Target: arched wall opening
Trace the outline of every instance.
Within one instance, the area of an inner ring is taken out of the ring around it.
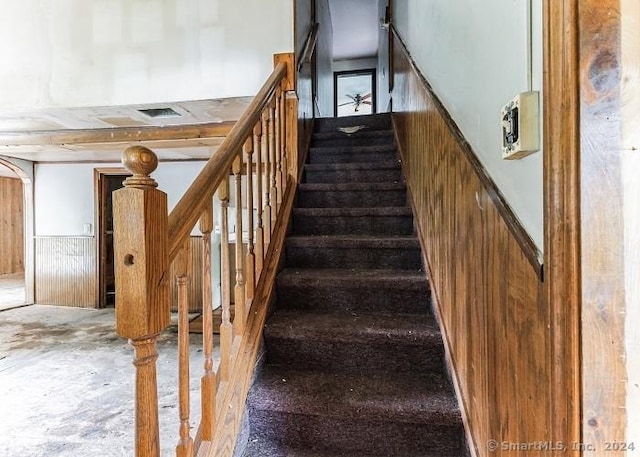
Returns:
[[[0,158],[0,221],[3,228],[0,234],[0,275],[12,275],[12,277],[20,277],[24,282],[24,304],[33,304],[35,295],[34,282],[33,216],[34,212],[33,195],[33,166],[30,162],[5,158]]]

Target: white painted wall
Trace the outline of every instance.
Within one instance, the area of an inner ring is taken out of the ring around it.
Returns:
[[[35,168],[35,236],[85,236],[84,224],[90,223],[93,229],[91,235],[95,235],[95,203],[94,168],[120,168],[121,164],[68,164],[37,164]],[[159,188],[167,194],[170,211],[205,164],[205,162],[161,162],[153,176],[159,184]]]
[[[319,36],[317,48],[317,75],[318,79],[317,100],[317,107],[320,117],[334,117],[334,99],[333,62],[333,34],[331,13],[328,0],[316,0],[316,12],[317,20],[320,25]]]
[[[384,29],[379,26],[378,31],[377,83],[377,112],[388,112],[390,99],[389,88],[389,39],[390,29]],[[386,10],[389,4],[389,0],[378,0],[378,16],[381,20],[385,18]]]
[[[115,105],[254,95],[273,68],[272,53],[293,51],[293,2],[289,0],[77,0],[52,1],[30,0],[0,0],[0,61],[5,62],[0,67],[0,109],[9,112],[55,107]]]
[[[333,65],[333,69],[335,72],[344,71],[350,71],[368,69],[376,69],[378,61],[376,56],[372,58],[353,59],[347,60],[334,60]]]
[[[501,158],[500,108],[516,94],[527,90],[527,65],[526,0],[395,0],[394,5],[394,24],[421,71],[428,80],[520,220],[541,251],[543,247],[543,178],[542,151],[517,161],[506,161]],[[542,90],[542,0],[533,0],[534,10],[533,43],[533,90]]]

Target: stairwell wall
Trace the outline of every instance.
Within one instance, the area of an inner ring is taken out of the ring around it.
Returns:
[[[539,250],[543,252],[543,180],[542,151],[518,160],[502,160],[501,155],[500,109],[515,95],[528,89],[527,1],[515,1],[489,0],[480,2],[472,0],[448,1],[395,0],[393,4],[393,23],[421,72],[428,80],[470,144],[487,172],[496,183]],[[542,0],[531,0],[533,5],[532,24],[532,60],[531,73],[532,89],[542,91]]]
[[[435,297],[436,310],[445,339],[445,345],[471,446],[476,456],[513,455],[512,444],[549,441],[551,426],[546,419],[550,416],[551,362],[551,338],[548,315],[544,302],[541,268],[536,259],[535,245],[524,243],[515,220],[458,128],[413,61],[401,40],[395,34],[393,58],[394,89],[392,93],[394,122],[419,234]],[[526,455],[547,455],[543,451]]]

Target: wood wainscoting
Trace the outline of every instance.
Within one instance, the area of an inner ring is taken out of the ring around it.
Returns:
[[[57,236],[50,237],[35,237],[35,244],[36,266],[35,275],[36,303],[41,304],[48,304],[73,307],[86,307],[93,308],[97,307],[97,298],[96,243],[94,237],[72,236],[65,237]]]
[[[36,237],[36,303],[41,304],[46,304],[63,306],[96,308],[98,279],[96,257],[97,253],[94,237],[69,236],[67,237]],[[202,289],[201,274],[191,274],[202,270],[202,237],[191,237],[191,257],[189,289],[189,312],[200,312],[202,308]],[[177,311],[177,291],[175,284],[171,283],[172,311]]]
[[[23,183],[19,178],[0,177],[0,275],[5,274],[20,273],[24,272],[24,224],[23,201]]]
[[[542,271],[534,245],[520,226],[491,180],[482,168],[470,147],[415,65],[397,34],[394,40],[393,70],[394,76],[393,117],[419,233],[434,292],[435,305],[443,332],[456,388],[462,407],[469,439],[475,455],[547,455],[545,450],[530,449],[523,453],[503,449],[503,443],[541,443],[550,439],[551,434],[548,420],[551,404],[551,349],[548,311],[544,302]]]

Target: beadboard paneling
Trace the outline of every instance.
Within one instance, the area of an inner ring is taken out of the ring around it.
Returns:
[[[23,185],[21,180],[16,178],[0,177],[0,274],[20,273],[24,272],[24,234],[23,195]]]
[[[94,237],[36,237],[35,244],[36,254],[36,303],[41,304],[46,304],[76,307],[97,307],[97,273],[96,246]]]
[[[541,269],[527,235],[510,215],[510,210],[480,165],[467,143],[411,60],[402,43],[396,36],[394,43],[394,64],[393,117],[416,218],[416,223],[426,259],[455,382],[461,400],[468,432],[479,456],[516,455],[500,448],[502,442],[522,443],[548,440],[551,425],[547,421],[550,411],[551,353],[548,309],[544,306]],[[489,452],[487,442],[494,439],[500,445],[495,452]],[[526,456],[545,455],[543,451],[527,451]]]

